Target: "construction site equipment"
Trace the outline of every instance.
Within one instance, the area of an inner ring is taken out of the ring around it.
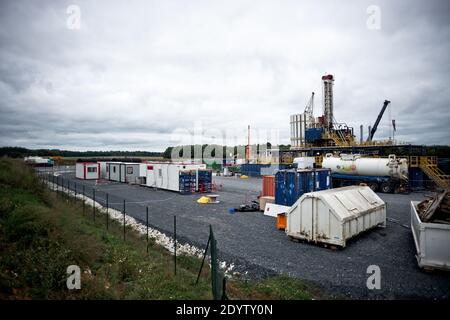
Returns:
[[[386,221],[386,204],[368,186],[350,186],[348,187],[319,191],[304,194],[290,209],[287,213],[287,221],[286,234],[292,238],[307,240],[308,241],[324,243],[345,247],[347,240],[365,231],[380,225],[385,227]]]
[[[372,141],[373,139],[373,137],[376,132],[380,121],[386,109],[390,102],[391,101],[385,100],[383,104],[382,108],[373,126],[371,129],[367,139],[367,141]]]
[[[264,211],[267,204],[270,203],[275,203],[275,197],[271,196],[261,196],[259,199],[259,203],[260,211]]]
[[[235,211],[240,212],[249,212],[260,211],[260,209],[258,201],[251,201],[251,203],[249,204],[243,204],[236,208],[234,208]]]
[[[275,178],[275,203],[280,205],[289,206],[293,205],[303,194],[312,191],[329,189],[331,186],[331,171],[328,169],[309,169],[305,170],[282,170],[276,173]]]
[[[424,156],[419,158],[419,165],[423,172],[431,179],[441,188],[445,189],[450,187],[450,181],[446,174],[441,170],[438,168],[437,163],[436,157],[432,157]]]
[[[380,190],[387,193],[397,190],[403,189],[402,186],[407,185],[408,179],[408,168],[407,159],[398,159],[395,155],[391,155],[387,158],[377,158],[361,157],[361,155],[343,155],[336,157],[331,154],[327,154],[324,158],[322,164],[322,168],[329,168],[332,172],[333,184],[337,186],[365,183],[371,187],[375,191]]]
[[[283,230],[283,232],[286,228],[286,214],[284,213],[282,213],[277,215],[277,229],[279,230]]]
[[[424,214],[418,210],[419,201],[411,201],[411,228],[417,253],[416,257],[419,267],[426,269],[435,269],[450,270],[450,251],[449,247],[450,239],[450,224],[430,222],[423,222],[419,216]]]
[[[271,175],[266,175],[268,176],[263,176],[262,183],[263,181],[262,192],[262,196],[268,196],[275,197],[275,176]]]

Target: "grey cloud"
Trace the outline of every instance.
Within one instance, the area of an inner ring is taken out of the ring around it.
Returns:
[[[174,1],[139,1],[128,3],[120,1],[76,1],[82,12],[81,30],[73,31],[66,28],[66,7],[73,2],[63,2],[19,0],[0,2],[0,144],[83,149],[107,149],[111,148],[161,150],[172,143],[171,136],[175,129],[191,130],[195,123],[200,121],[204,127],[233,132],[240,143],[244,143],[247,123],[255,130],[276,129],[280,131],[280,143],[289,143],[289,114],[302,112],[311,92],[316,91],[316,112],[321,110],[321,77],[326,71],[335,75],[336,118],[351,125],[358,133],[360,123],[366,127],[373,124],[384,99],[392,100],[392,117],[396,119],[398,130],[395,137],[411,142],[432,144],[447,143],[450,137],[448,128],[450,92],[447,84],[450,71],[449,43],[450,38],[449,1],[356,1],[340,2],[258,1],[196,2]],[[368,30],[366,8],[373,3],[381,8],[382,28],[378,31]],[[380,138],[388,138],[389,132],[387,112],[376,135]]]

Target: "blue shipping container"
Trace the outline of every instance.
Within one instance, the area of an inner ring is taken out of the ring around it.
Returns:
[[[201,192],[211,192],[212,190],[212,170],[211,170],[205,169],[207,170],[198,170],[198,191]]]
[[[301,170],[297,171],[291,170],[285,170],[277,172],[275,176],[275,203],[280,205],[291,206],[305,193],[314,191],[330,189],[331,185],[331,173],[329,169],[319,169],[315,170]]]
[[[259,177],[262,175],[274,175],[276,171],[280,170],[284,170],[288,168],[290,166],[286,164],[242,164],[240,167],[240,172],[244,175],[250,176],[253,177]],[[262,171],[263,168],[263,173]]]
[[[423,189],[423,181],[424,179],[422,170],[419,168],[414,167],[410,167],[409,170],[409,187],[413,190]]]

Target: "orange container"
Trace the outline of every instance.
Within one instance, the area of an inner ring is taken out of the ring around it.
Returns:
[[[280,230],[285,230],[286,228],[286,215],[283,213],[277,215],[277,229]]]
[[[263,181],[262,196],[268,196],[275,197],[275,176],[271,175],[267,175],[269,176],[263,176]]]

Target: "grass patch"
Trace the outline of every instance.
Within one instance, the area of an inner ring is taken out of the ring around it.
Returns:
[[[208,265],[205,266],[198,285],[195,282],[201,261],[195,257],[179,256],[177,260],[177,276],[173,275],[173,257],[167,250],[151,241],[149,245],[148,255],[144,237],[131,229],[127,229],[126,239],[124,243],[122,226],[117,221],[110,221],[108,231],[105,226],[106,217],[99,211],[94,222],[89,209],[84,216],[81,202],[62,198],[45,188],[34,175],[32,171],[17,160],[7,159],[0,159],[0,299],[212,299]],[[317,295],[301,281],[281,276],[258,282],[248,282],[235,279],[228,282],[228,296],[233,299],[309,299]],[[78,265],[81,269],[81,290],[68,290],[66,286],[67,276],[66,271],[69,265]]]

